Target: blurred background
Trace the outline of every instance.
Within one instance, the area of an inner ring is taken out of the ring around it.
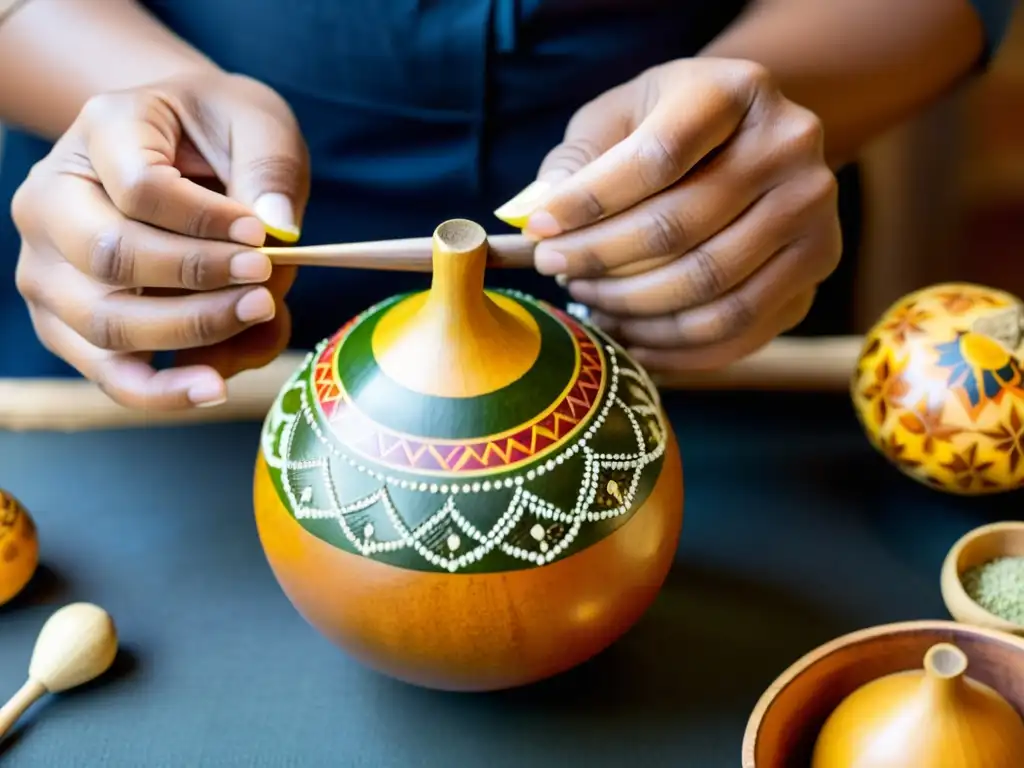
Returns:
[[[1024,295],[1024,62],[1024,15],[1018,10],[1012,30],[988,72],[923,115],[878,140],[865,157],[867,231],[858,274],[857,323],[862,331],[892,302],[909,291],[941,280],[956,279],[983,283]]]
[[[866,330],[891,303],[915,288],[950,279],[975,281],[1024,295],[1024,46],[1024,13],[1018,12],[1011,31],[987,74],[947,97],[930,110],[878,140],[864,156],[866,227],[864,243],[858,266],[855,322],[857,331]],[[0,129],[0,153],[3,147],[3,135]]]

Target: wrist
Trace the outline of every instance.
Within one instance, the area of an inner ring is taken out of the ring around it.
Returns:
[[[0,120],[52,139],[64,133],[90,98],[102,93],[133,88],[178,77],[222,71],[215,63],[188,44],[133,0],[33,0],[17,8],[0,27]]]

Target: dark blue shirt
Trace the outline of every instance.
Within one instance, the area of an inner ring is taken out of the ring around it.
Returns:
[[[171,29],[226,69],[259,78],[279,91],[294,109],[310,149],[313,174],[311,198],[303,226],[303,244],[428,235],[444,219],[467,216],[497,232],[506,231],[491,211],[532,180],[545,153],[559,142],[569,117],[585,102],[656,64],[695,54],[733,21],[745,5],[744,0],[705,2],[663,0],[323,0],[283,3],[270,0],[146,0],[145,4]],[[304,269],[288,298],[294,317],[293,347],[308,347],[369,304],[395,292],[425,286],[425,275]],[[8,216],[0,216],[0,376],[65,375],[71,371],[39,345],[12,279],[19,241]],[[7,211],[13,190],[49,148],[45,143],[13,129],[6,134],[0,176],[0,210]],[[516,287],[559,302],[566,298],[550,279],[526,271],[491,275],[491,283]],[[848,253],[854,252],[859,226],[855,180],[851,175],[843,184]],[[990,42],[1001,36],[1006,16],[992,9],[1010,4],[1000,0],[987,13]],[[835,301],[817,303],[835,309]]]

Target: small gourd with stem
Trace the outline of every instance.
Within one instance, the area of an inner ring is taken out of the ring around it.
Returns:
[[[109,614],[101,608],[88,603],[74,603],[61,608],[45,623],[37,639],[28,670],[28,679],[18,692],[0,709],[0,739],[30,707],[46,693],[58,693],[90,682],[106,672],[112,664],[117,654],[118,640],[115,625]]]
[[[1008,701],[994,689],[966,676],[969,659],[961,649],[949,643],[940,643],[928,649],[922,669],[887,675],[863,686],[843,700],[826,722],[818,736],[811,768],[1020,768],[1024,763],[1024,720]]]

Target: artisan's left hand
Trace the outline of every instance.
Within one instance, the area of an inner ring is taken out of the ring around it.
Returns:
[[[548,155],[537,178],[553,184],[541,209],[531,214],[525,233],[542,239],[536,250],[536,266],[541,273],[567,276],[570,295],[593,310],[596,321],[627,344],[640,362],[655,371],[721,367],[752,352],[799,323],[810,309],[817,287],[837,266],[841,250],[836,178],[824,159],[822,125],[814,114],[783,97],[764,68],[750,62],[694,58],[658,67],[586,104],[572,119],[563,142]]]

